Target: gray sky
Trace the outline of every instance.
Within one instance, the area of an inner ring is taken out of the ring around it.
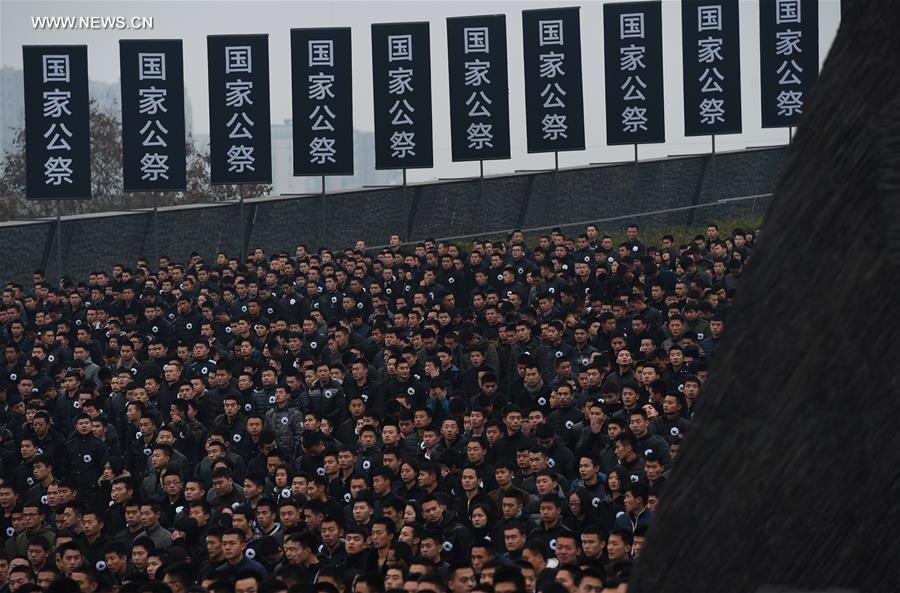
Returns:
[[[526,155],[523,87],[521,10],[557,6],[581,6],[582,51],[587,150],[560,154],[560,167],[633,159],[633,147],[607,147],[604,110],[602,16],[602,2],[439,1],[402,1],[194,0],[148,1],[133,0],[83,1],[0,0],[0,64],[22,68],[22,44],[87,44],[90,79],[116,83],[119,75],[118,39],[184,39],[185,83],[193,106],[193,128],[196,133],[208,133],[206,36],[212,34],[265,33],[269,35],[272,123],[291,118],[289,30],[293,28],[336,26],[352,26],[354,90],[354,128],[373,130],[370,36],[370,24],[380,22],[428,20],[431,24],[432,85],[435,157],[435,169],[409,171],[410,181],[444,177],[464,177],[478,174],[478,163],[451,163],[445,21],[446,17],[483,14],[507,14],[512,160],[485,162],[485,174],[553,167],[553,154]],[[667,143],[660,145],[641,146],[640,159],[710,151],[710,138],[684,138],[682,117],[680,1],[662,0]],[[787,129],[762,130],[760,124],[758,29],[758,0],[741,0],[743,134],[717,137],[718,151],[787,143]],[[116,16],[153,18],[153,30],[36,30],[32,26],[31,16]],[[839,25],[839,0],[821,0],[819,12],[820,32],[820,63],[824,60]]]

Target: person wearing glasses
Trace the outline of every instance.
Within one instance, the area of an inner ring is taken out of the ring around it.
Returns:
[[[37,503],[27,502],[23,507],[23,511],[24,531],[20,533],[13,539],[8,540],[6,546],[7,557],[12,558],[16,556],[20,556],[27,557],[28,545],[29,540],[34,536],[40,536],[47,540],[52,547],[55,541],[55,534],[51,527],[45,523],[47,510],[45,506]]]

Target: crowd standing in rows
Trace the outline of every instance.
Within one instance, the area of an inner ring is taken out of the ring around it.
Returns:
[[[54,285],[38,270],[30,287],[7,283],[0,306],[0,550],[0,593],[188,593],[492,593],[594,593],[625,590],[694,413],[736,289],[754,244],[754,232],[736,229],[726,237],[714,225],[685,245],[668,235],[648,247],[633,224],[619,245],[592,225],[575,238],[555,230],[529,245],[517,230],[504,241],[475,241],[469,246],[429,240],[407,247],[396,234],[385,249],[308,250],[268,254],[257,248],[244,263],[221,252],[209,263],[195,253],[183,265],[163,256],[153,267],[146,259]]]

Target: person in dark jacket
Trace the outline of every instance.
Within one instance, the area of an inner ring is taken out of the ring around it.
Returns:
[[[174,319],[172,324],[175,335],[179,342],[188,344],[192,344],[196,339],[200,338],[200,331],[203,318],[201,314],[193,307],[191,298],[187,296],[181,296],[177,301],[177,309],[178,313]]]
[[[554,550],[556,546],[556,539],[559,535],[567,530],[562,522],[562,512],[564,501],[557,495],[552,493],[544,495],[540,498],[539,509],[540,522],[537,528],[531,531],[530,536],[531,539],[537,539],[548,543],[551,550]]]
[[[214,510],[219,511],[225,507],[232,507],[236,503],[240,504],[245,500],[242,487],[235,483],[232,470],[226,467],[218,467],[212,471],[211,478],[213,488],[207,493],[207,501]]]
[[[638,408],[630,412],[629,426],[637,441],[637,451],[643,457],[652,452],[658,455],[664,466],[669,469],[672,463],[669,444],[665,439],[649,431],[649,424],[646,411],[642,408]]]
[[[81,412],[81,405],[79,396],[81,377],[81,373],[76,370],[71,370],[66,372],[58,395],[56,399],[56,414],[55,423],[57,428],[61,434],[68,435],[74,429],[75,419]]]
[[[711,358],[715,353],[725,327],[725,321],[724,317],[720,315],[716,315],[711,319],[709,324],[710,328],[710,335],[704,338],[699,344],[701,349],[706,356]]]
[[[547,423],[557,435],[561,436],[567,443],[572,439],[572,432],[575,425],[583,420],[583,412],[575,403],[573,386],[567,383],[562,383],[556,387],[556,396],[557,408],[548,415],[547,419]]]
[[[637,483],[629,484],[626,490],[623,502],[624,504],[625,512],[618,515],[615,524],[615,529],[624,529],[634,533],[640,526],[649,527],[653,517],[653,512],[646,508],[646,501],[649,495],[649,490],[647,484],[638,481]]]
[[[246,536],[240,529],[231,528],[224,531],[221,537],[224,562],[213,571],[217,576],[228,577],[236,577],[242,573],[247,572],[255,574],[261,580],[268,576],[267,570],[259,563],[245,556],[246,542]]]
[[[676,391],[665,394],[662,404],[663,413],[653,418],[650,423],[650,430],[664,439],[670,444],[678,442],[689,429],[691,422],[682,416],[685,405],[685,399],[683,394]]]
[[[104,514],[99,510],[92,508],[88,508],[83,511],[81,522],[83,530],[81,544],[83,550],[85,554],[85,558],[90,565],[97,566],[99,562],[105,560],[106,549],[111,540],[102,533],[104,526]]]
[[[548,458],[547,464],[549,468],[564,476],[570,476],[574,472],[575,464],[575,458],[571,450],[563,444],[560,438],[556,436],[553,427],[546,423],[538,426],[534,431],[538,444],[545,448],[547,452]]]
[[[301,450],[300,443],[303,432],[303,413],[296,408],[289,407],[289,387],[284,384],[279,384],[275,389],[275,405],[265,414],[265,427],[276,436],[278,447],[292,457]]]
[[[422,514],[427,527],[439,531],[443,537],[443,557],[449,564],[465,561],[468,554],[470,539],[470,533],[457,518],[455,513],[448,510],[449,500],[447,496],[441,493],[433,493],[425,496],[422,500]]]
[[[252,401],[254,409],[257,413],[265,415],[271,409],[275,407],[276,396],[275,391],[278,383],[275,369],[271,368],[265,368],[260,375],[261,385],[259,389],[254,390],[252,394]]]
[[[351,363],[351,380],[344,383],[342,385],[348,398],[358,395],[362,398],[368,408],[371,409],[381,410],[384,406],[384,391],[381,383],[370,379],[369,374],[369,363],[363,358],[358,358]]]
[[[215,421],[211,424],[211,428],[218,433],[222,433],[225,437],[225,442],[234,442],[233,438],[235,434],[242,434],[245,430],[246,416],[241,406],[239,396],[232,394],[227,394],[222,404],[222,413],[215,417]]]
[[[42,454],[51,458],[59,474],[65,467],[66,458],[65,447],[65,443],[62,436],[55,430],[51,428],[51,419],[49,414],[45,412],[37,412],[34,416],[31,425],[34,435],[34,444]]]
[[[518,406],[514,404],[507,404],[501,411],[503,421],[506,428],[506,435],[492,444],[491,448],[492,460],[511,459],[515,458],[517,450],[523,447],[530,447],[537,443],[531,436],[526,436],[522,433],[521,428],[523,417],[522,409]]]
[[[66,443],[67,467],[77,483],[79,492],[84,500],[93,501],[94,497],[98,490],[98,481],[105,465],[107,457],[107,449],[103,442],[93,435],[91,418],[85,413],[80,413],[75,420],[75,432]]]
[[[378,559],[376,551],[366,546],[366,542],[369,536],[368,529],[360,525],[348,525],[344,531],[344,549],[346,556],[342,563],[343,566],[351,570],[357,570],[363,572],[372,572],[378,570]]]
[[[315,367],[316,379],[309,388],[301,402],[303,412],[315,411],[323,418],[329,418],[334,426],[338,426],[344,413],[345,399],[343,388],[331,378],[329,363],[321,362]]]

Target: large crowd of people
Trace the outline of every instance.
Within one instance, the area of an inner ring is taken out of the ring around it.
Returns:
[[[724,235],[711,223],[705,233],[682,245],[668,234],[647,246],[634,224],[618,245],[592,225],[573,238],[557,230],[528,242],[519,230],[500,241],[402,243],[396,234],[385,249],[370,249],[362,242],[338,252],[299,245],[292,253],[255,251],[244,261],[219,252],[213,260],[141,260],[56,283],[37,270],[30,285],[5,284],[0,312],[0,593],[546,593],[625,592],[697,406],[755,235],[741,228]]]

